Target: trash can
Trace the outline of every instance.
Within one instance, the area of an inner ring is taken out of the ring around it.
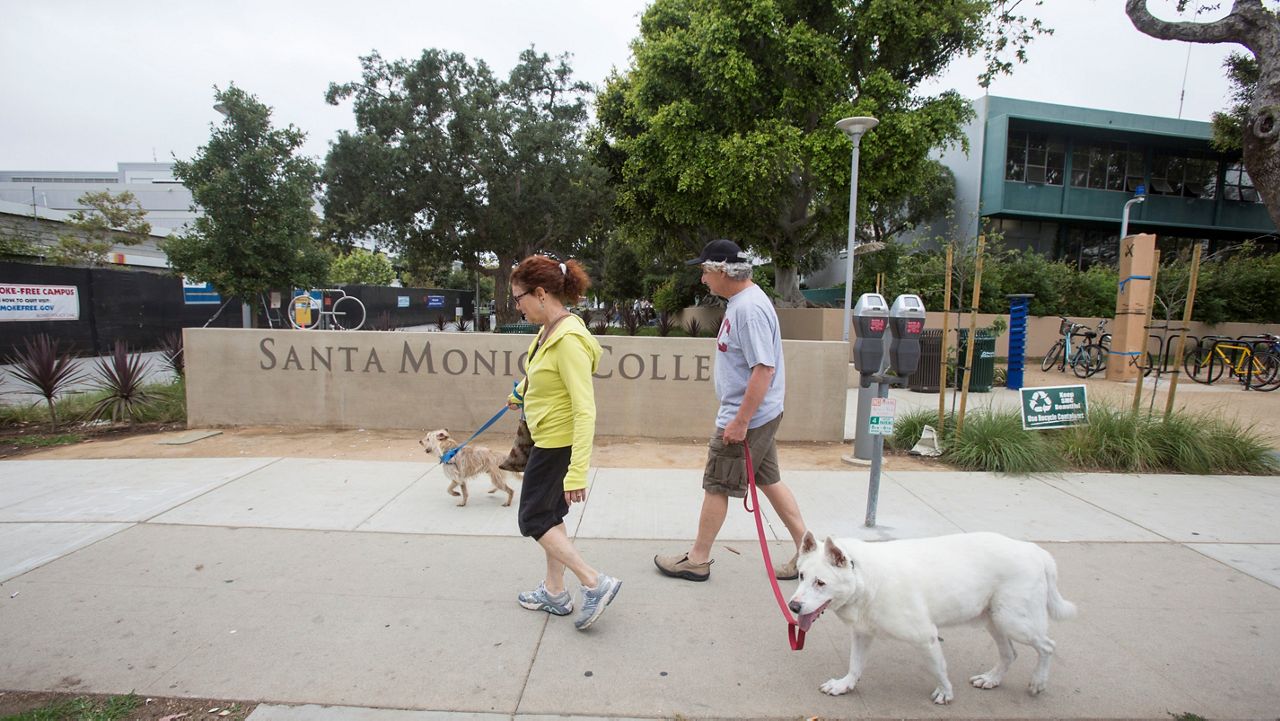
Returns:
[[[991,328],[979,328],[976,333],[977,337],[972,361],[973,376],[968,389],[973,392],[991,392],[994,380],[995,360],[995,334]],[[964,381],[964,371],[958,367],[963,365],[967,351],[968,329],[959,329],[958,352],[957,387],[962,389]]]
[[[916,392],[937,393],[940,389],[940,369],[942,342],[942,329],[925,329],[920,338],[920,361],[916,371],[909,377],[908,384],[909,389]]]

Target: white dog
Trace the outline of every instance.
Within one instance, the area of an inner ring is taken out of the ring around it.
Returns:
[[[990,689],[999,686],[1016,656],[1013,641],[1033,647],[1040,657],[1027,690],[1034,696],[1045,689],[1055,644],[1048,636],[1048,618],[1070,618],[1077,609],[1058,592],[1056,563],[1050,554],[1038,546],[993,533],[969,533],[932,538],[878,542],[827,538],[820,549],[811,533],[805,533],[798,558],[799,584],[788,605],[805,631],[822,612],[831,609],[850,626],[853,635],[848,674],[822,683],[820,690],[834,696],[851,692],[860,678],[873,636],[882,634],[917,645],[927,654],[937,685],[931,696],[935,704],[946,704],[954,698],[937,628],[982,619],[995,641],[1000,657],[993,669],[969,679],[975,688]]]
[[[447,491],[450,495],[456,496],[461,495],[462,499],[458,506],[466,506],[468,499],[467,479],[487,472],[494,487],[487,493],[493,493],[500,490],[505,492],[507,497],[503,506],[510,506],[515,492],[506,481],[507,477],[516,475],[498,467],[505,459],[505,455],[491,450],[485,447],[468,445],[461,448],[449,463],[443,464],[444,474],[450,481]],[[450,435],[446,429],[439,429],[427,433],[420,441],[426,453],[441,456],[447,451],[460,445]]]

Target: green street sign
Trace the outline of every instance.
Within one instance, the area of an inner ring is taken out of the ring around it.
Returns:
[[[1068,386],[1036,387],[1025,387],[1020,390],[1022,423],[1024,430],[1032,430],[1067,427],[1088,424],[1086,387],[1082,385],[1070,385]]]

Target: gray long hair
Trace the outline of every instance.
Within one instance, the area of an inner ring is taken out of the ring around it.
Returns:
[[[749,262],[740,262],[732,263],[720,261],[709,261],[702,264],[702,267],[707,270],[723,272],[726,276],[732,280],[739,281],[751,279],[753,275],[753,265]]]

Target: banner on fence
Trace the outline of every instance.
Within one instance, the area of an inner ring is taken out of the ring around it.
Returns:
[[[37,321],[78,320],[80,304],[77,286],[47,285],[31,285],[0,283],[0,322],[19,321]]]
[[[212,283],[195,281],[183,275],[183,295],[185,304],[218,304],[222,302],[220,295],[213,286]]]

